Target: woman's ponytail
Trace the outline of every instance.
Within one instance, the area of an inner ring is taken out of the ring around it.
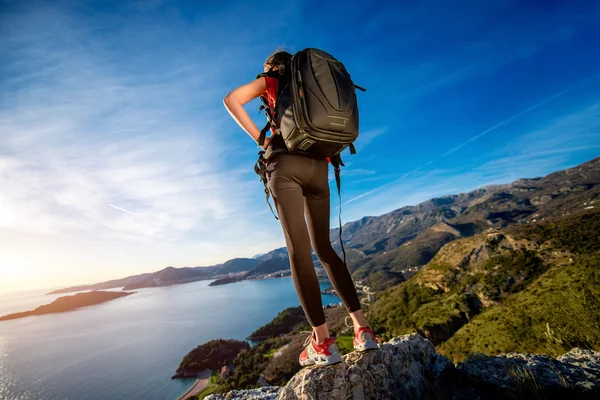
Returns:
[[[288,71],[291,64],[292,56],[289,52],[277,50],[269,56],[265,62],[265,64],[269,65],[272,67],[277,67],[281,70]]]

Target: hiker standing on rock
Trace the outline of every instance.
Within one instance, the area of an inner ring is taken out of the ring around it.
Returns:
[[[357,292],[347,267],[334,250],[330,241],[330,193],[328,179],[328,164],[334,165],[339,189],[339,164],[343,165],[339,153],[348,146],[354,154],[352,143],[358,134],[358,112],[354,85],[342,64],[330,55],[317,49],[305,49],[294,56],[284,51],[277,51],[269,56],[264,65],[264,72],[254,80],[231,91],[224,99],[224,104],[231,116],[265,151],[260,151],[256,170],[263,180],[267,197],[272,194],[285,238],[290,262],[291,273],[299,299],[308,320],[313,329],[304,344],[305,348],[298,358],[301,365],[328,365],[342,361],[334,338],[330,337],[323,309],[319,284],[312,260],[311,245],[334,287],[348,310],[354,325],[354,349],[362,351],[378,348],[375,337],[362,312]],[[267,113],[268,124],[262,131],[256,126],[242,106],[259,96]],[[329,108],[315,109],[311,96],[321,96],[319,104],[329,104]],[[301,113],[293,113],[293,105],[305,111]],[[266,138],[268,129],[273,134]],[[304,100],[309,106],[300,106]]]

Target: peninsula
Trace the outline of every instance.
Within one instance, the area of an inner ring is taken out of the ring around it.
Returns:
[[[40,306],[33,310],[10,314],[0,317],[0,321],[16,319],[34,315],[39,315],[71,311],[83,307],[99,304],[135,293],[135,292],[98,291],[97,291],[78,293],[74,295],[60,297],[49,304]]]

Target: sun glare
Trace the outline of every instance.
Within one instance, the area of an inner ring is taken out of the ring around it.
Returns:
[[[6,261],[2,260],[0,263],[0,276],[3,278],[12,278],[24,276],[27,269],[15,263],[10,261]]]

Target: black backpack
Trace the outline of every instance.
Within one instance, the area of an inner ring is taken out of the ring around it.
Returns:
[[[307,48],[293,55],[289,72],[283,68],[258,75],[275,77],[280,81],[275,110],[270,110],[264,98],[261,109],[265,109],[267,116],[267,124],[261,131],[258,142],[262,147],[268,130],[272,127],[283,139],[288,151],[316,157],[328,157],[335,159],[348,146],[352,155],[356,152],[352,143],[357,139],[359,131],[359,115],[355,88],[364,89],[354,84],[344,65],[331,55],[319,49]]]
[[[265,98],[261,97],[263,104],[259,110],[265,110],[267,122],[259,137],[258,144],[262,147],[267,133],[272,127],[283,140],[288,151],[313,157],[329,157],[334,169],[340,205],[340,242],[346,264],[346,256],[342,241],[340,165],[344,166],[339,154],[348,146],[352,155],[356,153],[353,143],[358,138],[359,128],[359,118],[356,90],[366,90],[354,84],[344,65],[331,55],[319,49],[308,48],[294,54],[288,71],[284,65],[256,77],[269,76],[279,80],[275,109],[271,110]],[[264,151],[259,151],[259,159],[255,166],[255,172],[260,176],[265,188],[267,203],[277,220],[268,200],[270,194],[265,173]]]

